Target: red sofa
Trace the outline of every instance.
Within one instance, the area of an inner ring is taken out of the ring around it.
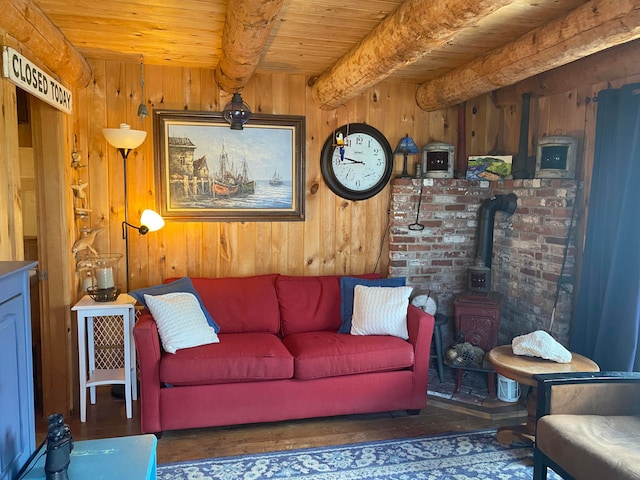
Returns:
[[[385,411],[404,410],[416,413],[426,405],[429,353],[434,321],[432,316],[409,304],[407,314],[409,340],[391,336],[358,336],[336,332],[341,324],[340,276],[301,277],[272,274],[240,278],[195,278],[191,279],[206,308],[220,327],[219,343],[179,350],[174,354],[164,353],[154,318],[148,310],[143,310],[133,330],[140,370],[141,425],[143,433],[158,433],[169,430]],[[363,275],[370,279],[380,275]]]

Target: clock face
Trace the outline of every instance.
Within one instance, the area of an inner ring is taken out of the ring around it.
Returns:
[[[390,145],[384,136],[376,129],[366,124],[350,124],[342,127],[333,135],[328,138],[322,150],[321,162],[322,172],[328,186],[341,197],[353,200],[360,200],[368,198],[380,192],[389,181],[392,170],[392,154]]]

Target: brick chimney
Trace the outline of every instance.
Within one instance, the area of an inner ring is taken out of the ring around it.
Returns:
[[[389,276],[406,276],[408,285],[436,292],[440,303],[438,311],[453,317],[453,302],[456,296],[466,289],[467,270],[475,262],[478,210],[485,198],[497,195],[516,194],[518,199],[518,207],[514,214],[496,211],[492,255],[492,289],[503,296],[499,337],[499,344],[509,343],[513,337],[539,329],[548,328],[557,288],[578,184],[577,180],[557,179],[535,179],[486,182],[451,179],[394,179],[392,188],[390,251]],[[575,249],[572,238],[567,253],[563,282],[556,309],[553,334],[557,340],[567,345],[574,280]],[[407,227],[416,221],[416,211],[421,188],[423,182],[419,222],[426,227],[422,230],[412,230]]]

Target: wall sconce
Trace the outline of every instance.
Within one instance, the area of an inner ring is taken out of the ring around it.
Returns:
[[[165,224],[164,220],[159,214],[152,210],[146,208],[142,214],[140,220],[141,225],[137,227],[125,221],[122,222],[123,239],[126,239],[126,226],[136,229],[140,235],[144,235],[148,233],[160,230]]]
[[[395,149],[394,154],[404,154],[403,172],[396,178],[406,178],[411,176],[408,172],[408,155],[413,155],[419,153],[420,151],[413,139],[407,134],[402,138]]]
[[[243,101],[240,93],[234,93],[230,102],[224,107],[223,114],[226,121],[230,124],[230,128],[234,130],[242,130],[245,123],[250,119],[251,113],[249,106]]]

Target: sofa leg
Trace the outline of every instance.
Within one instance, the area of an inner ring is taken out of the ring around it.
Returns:
[[[534,447],[534,465],[533,480],[547,480],[547,466],[544,462],[543,455],[538,449]]]
[[[411,410],[406,410],[409,415],[414,416],[419,415],[421,411],[420,409],[409,409]]]

